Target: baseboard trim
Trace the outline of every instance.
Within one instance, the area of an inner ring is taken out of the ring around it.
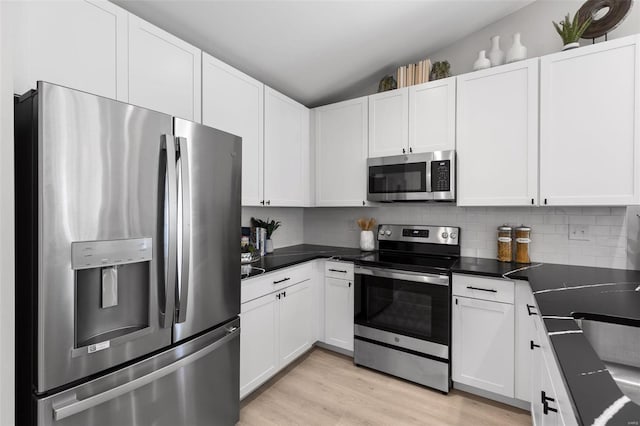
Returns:
[[[353,358],[353,351],[346,350],[333,345],[329,344],[319,341],[317,341],[316,343],[315,341],[315,346],[335,352],[339,353],[346,356]]]
[[[464,384],[456,382],[453,382],[453,388],[485,398],[489,399],[528,411],[532,410],[529,402],[514,398],[511,398],[488,391]]]

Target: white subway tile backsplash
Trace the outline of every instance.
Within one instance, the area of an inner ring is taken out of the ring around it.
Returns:
[[[359,232],[354,220],[360,217],[374,217],[380,223],[449,225],[461,227],[461,255],[466,256],[496,258],[496,228],[504,223],[516,226],[523,224],[531,226],[532,230],[530,253],[532,261],[584,265],[594,265],[616,268],[626,268],[628,255],[627,244],[626,207],[467,207],[425,204],[409,205],[394,205],[363,208],[318,208],[304,209],[304,243],[357,247],[359,243]],[[589,240],[569,240],[569,224],[589,225]]]

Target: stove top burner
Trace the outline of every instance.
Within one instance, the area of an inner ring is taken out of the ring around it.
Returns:
[[[419,255],[403,252],[391,252],[379,251],[364,256],[359,259],[359,263],[382,267],[401,270],[406,270],[420,272],[448,272],[459,258],[455,256],[441,256]]]

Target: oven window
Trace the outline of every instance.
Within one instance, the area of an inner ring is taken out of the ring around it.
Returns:
[[[437,343],[448,345],[449,337],[449,287],[367,275],[356,275],[355,323]]]
[[[400,164],[376,166],[369,166],[369,193],[394,193],[417,192],[426,192],[426,175],[427,167],[425,162],[418,162],[416,163]]]

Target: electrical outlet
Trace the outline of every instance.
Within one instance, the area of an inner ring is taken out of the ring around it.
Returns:
[[[583,224],[569,224],[569,234],[568,238],[571,240],[577,240],[590,241],[590,232],[589,225]]]

